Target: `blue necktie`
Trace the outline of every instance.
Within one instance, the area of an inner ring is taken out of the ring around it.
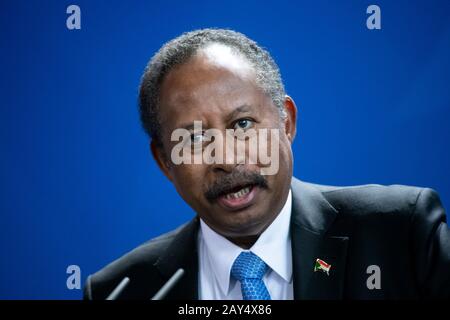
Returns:
[[[236,259],[233,264],[231,271],[231,275],[236,279],[240,281],[243,300],[270,300],[271,298],[269,293],[262,279],[268,268],[265,262],[252,252],[242,252]]]

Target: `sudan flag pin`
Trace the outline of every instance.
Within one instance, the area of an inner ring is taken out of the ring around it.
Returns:
[[[314,268],[314,272],[320,271],[325,273],[328,275],[331,268],[331,264],[329,264],[322,260],[318,258],[317,258],[315,262]]]

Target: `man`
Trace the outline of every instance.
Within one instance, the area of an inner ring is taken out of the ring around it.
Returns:
[[[293,161],[291,147],[296,131],[296,107],[293,99],[285,94],[278,68],[268,52],[240,33],[228,30],[206,29],[184,34],[164,45],[151,60],[143,76],[140,91],[140,107],[142,123],[151,139],[151,151],[161,170],[173,184],[180,195],[198,214],[193,220],[171,232],[145,243],[88,278],[85,288],[85,299],[105,299],[126,276],[131,281],[121,293],[120,299],[150,299],[181,267],[186,273],[167,294],[166,299],[384,299],[450,297],[450,232],[446,224],[445,212],[436,193],[432,190],[397,185],[389,186],[370,185],[350,187],[333,187],[304,183],[292,177]],[[257,153],[275,146],[270,163],[261,161],[261,154],[257,154],[257,161],[248,161],[251,152],[245,149],[244,160],[234,157],[239,149],[235,146],[215,149],[214,156],[223,155],[222,161],[198,161],[193,163],[174,160],[179,139],[174,139],[174,133],[181,129],[188,133],[182,141],[183,151],[202,154],[212,141],[205,132],[212,128],[220,133],[256,131],[259,137],[264,129],[276,132]],[[276,164],[274,173],[262,174],[271,164]]]

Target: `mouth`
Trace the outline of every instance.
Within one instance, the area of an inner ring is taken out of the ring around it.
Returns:
[[[240,210],[246,208],[250,206],[255,202],[255,198],[260,189],[255,185],[247,185],[245,186],[241,186],[234,188],[228,192],[223,194],[217,198],[217,201],[220,206],[229,211],[235,211]]]

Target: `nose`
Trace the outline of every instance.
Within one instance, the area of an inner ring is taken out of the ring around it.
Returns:
[[[213,172],[220,173],[230,173],[235,170],[236,167],[245,164],[245,158],[239,157],[237,156],[237,152],[234,139],[235,140],[234,136],[228,133],[224,133],[226,135],[222,136],[222,140],[219,144],[220,147],[215,150],[215,152],[222,152],[222,157],[216,157],[216,161],[212,164],[211,164]]]
[[[226,173],[230,173],[235,170],[235,168],[239,165],[241,164],[236,161],[236,156],[233,150],[227,149],[229,150],[224,150],[223,153],[222,161],[215,161],[212,165],[212,169],[214,172],[221,173],[219,172]]]

